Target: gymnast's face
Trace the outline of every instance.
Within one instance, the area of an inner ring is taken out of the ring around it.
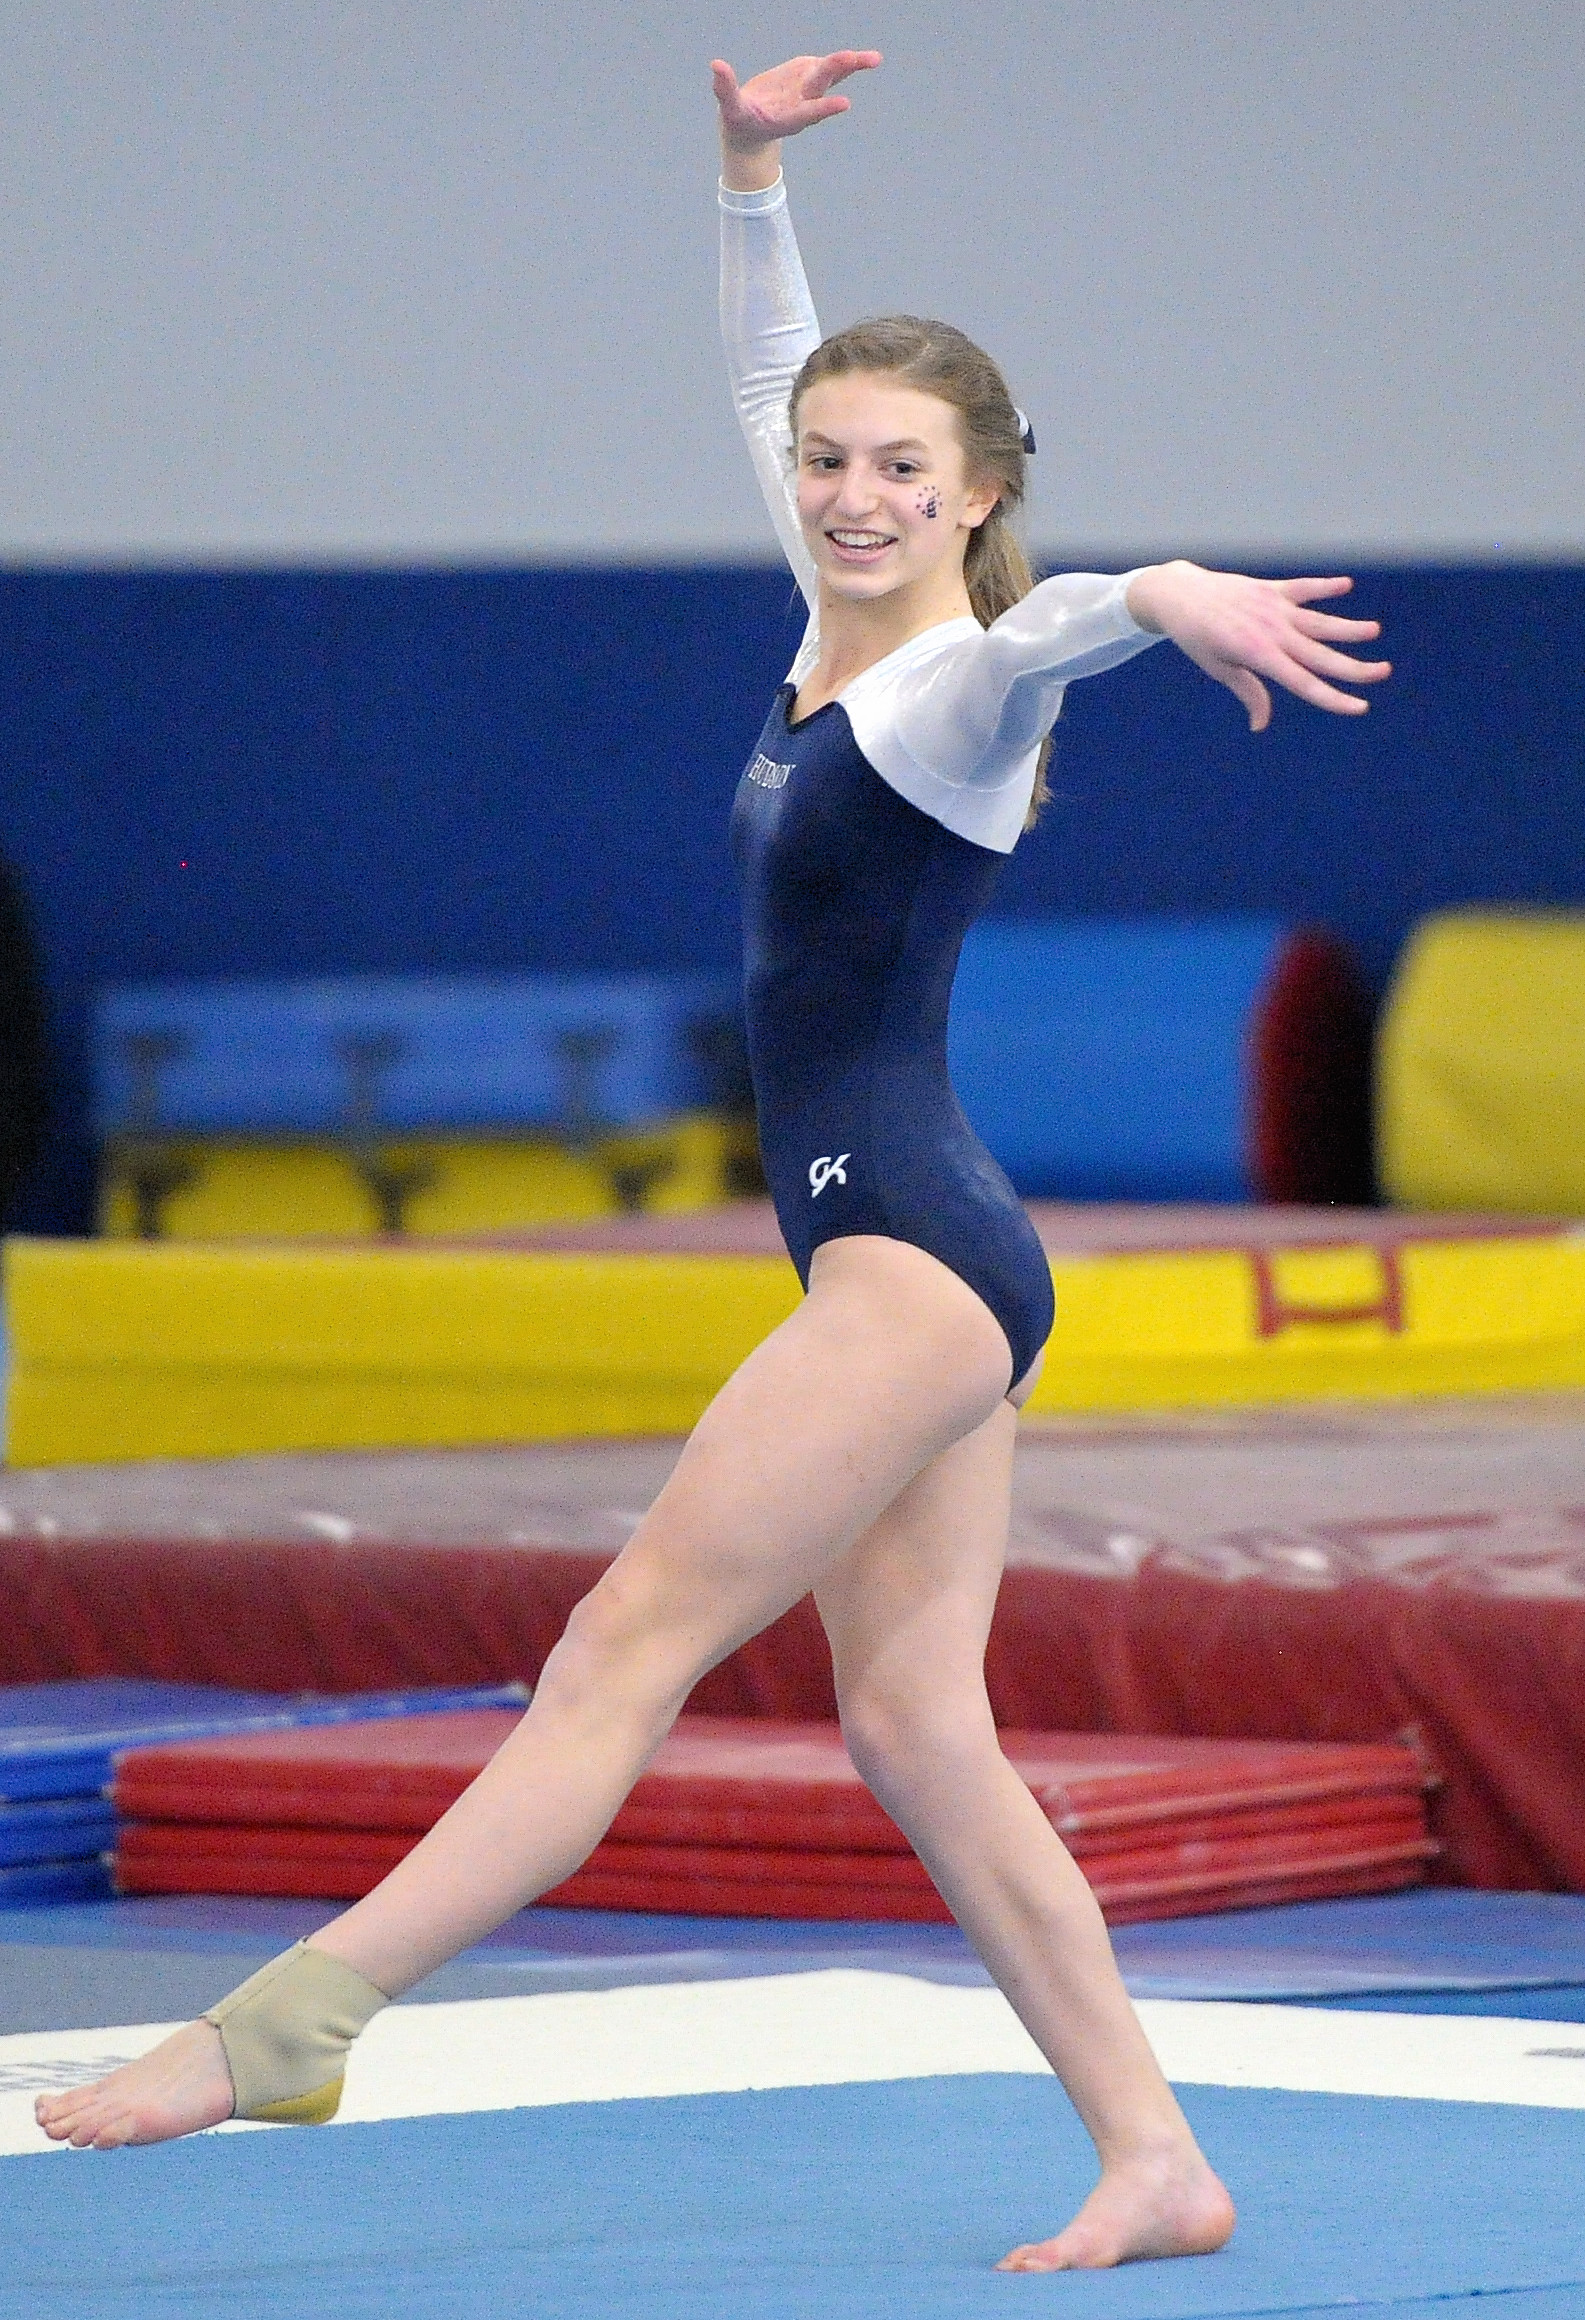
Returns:
[[[884,597],[904,587],[961,589],[963,556],[971,533],[996,504],[998,489],[969,482],[955,409],[939,397],[903,384],[893,374],[857,372],[819,381],[802,396],[798,409],[798,508],[801,527],[824,587],[841,597],[858,600]]]

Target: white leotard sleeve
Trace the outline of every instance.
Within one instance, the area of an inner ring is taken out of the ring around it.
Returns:
[[[1071,573],[1045,581],[985,630],[969,615],[928,629],[857,677],[838,695],[863,755],[890,787],[956,833],[997,851],[1011,851],[1025,823],[1040,744],[1056,722],[1067,681],[1113,668],[1159,639],[1132,620],[1125,597],[1132,573],[1115,576]],[[734,401],[779,539],[811,609],[811,620],[789,679],[800,684],[817,658],[816,575],[797,518],[787,408],[792,382],[820,335],[789,214],[783,181],[763,191],[742,193],[721,187],[721,322]]]
[[[797,518],[788,405],[794,379],[821,336],[790,217],[783,180],[768,189],[742,193],[721,185],[720,322],[734,404],[778,539],[809,607],[810,625],[795,665],[801,676],[815,659],[816,575]]]
[[[1139,627],[1127,610],[1126,593],[1132,574],[1116,576],[1069,573],[1045,581],[985,630],[970,616],[929,629],[855,679],[840,695],[860,750],[888,785],[956,833],[998,851],[1011,851],[1026,822],[1040,745],[1057,720],[1067,682],[1113,668],[1160,639]]]

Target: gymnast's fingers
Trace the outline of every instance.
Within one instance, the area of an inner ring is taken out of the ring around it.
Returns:
[[[1267,687],[1253,671],[1236,662],[1210,663],[1208,672],[1231,691],[1247,711],[1251,733],[1259,733],[1269,725],[1272,712],[1271,698]]]
[[[745,101],[741,86],[731,65],[717,58],[711,65],[713,91],[720,111],[722,131],[735,145],[767,141],[764,126]]]
[[[1315,707],[1346,715],[1359,715],[1368,711],[1368,702],[1329,683],[1298,660],[1286,655],[1280,665],[1265,664],[1264,673],[1299,698]],[[1349,682],[1371,681],[1367,664],[1347,662],[1347,673]],[[1386,674],[1386,664],[1377,664],[1377,673]]]
[[[1387,661],[1367,662],[1352,654],[1340,651],[1300,633],[1289,637],[1283,648],[1288,655],[1316,674],[1335,677],[1351,683],[1377,682],[1391,673],[1391,663]]]
[[[725,130],[734,144],[744,147],[776,142],[850,109],[849,98],[829,93],[837,81],[882,62],[877,51],[840,51],[824,57],[798,56],[739,83],[731,66],[721,59],[712,61],[712,79]]]
[[[1272,584],[1294,604],[1303,604],[1318,598],[1334,597],[1351,591],[1354,584],[1350,576],[1333,576],[1324,578],[1292,578]]]
[[[1313,638],[1342,642],[1365,642],[1374,640],[1381,632],[1381,621],[1373,619],[1351,619],[1295,607],[1290,616],[1293,625],[1302,633]]]
[[[802,83],[802,102],[788,118],[785,132],[791,134],[851,110],[851,99],[844,95],[831,94],[835,84],[857,72],[873,68],[882,62],[879,52],[843,50],[811,61]]]
[[[805,83],[805,96],[811,98],[821,97],[838,82],[856,73],[877,68],[883,60],[880,52],[873,50],[840,50],[817,60]]]

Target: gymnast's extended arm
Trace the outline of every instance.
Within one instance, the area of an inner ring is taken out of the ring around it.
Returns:
[[[896,739],[939,783],[997,790],[1052,727],[1066,682],[1112,668],[1165,635],[1244,704],[1255,732],[1271,719],[1270,679],[1317,707],[1345,714],[1361,714],[1369,704],[1338,685],[1374,682],[1390,674],[1390,663],[1362,661],[1336,647],[1375,638],[1379,623],[1349,620],[1311,609],[1312,601],[1341,595],[1353,585],[1346,577],[1271,581],[1215,571],[1181,560],[1114,577],[1068,573],[1042,583],[982,633],[904,674],[891,707]]]

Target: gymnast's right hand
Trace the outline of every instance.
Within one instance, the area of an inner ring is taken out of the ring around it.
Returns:
[[[782,139],[850,109],[848,97],[830,93],[841,80],[882,64],[878,50],[843,50],[823,56],[799,56],[759,74],[740,86],[732,66],[717,59],[710,68],[719,109],[723,156],[729,161],[775,160],[775,148]],[[765,183],[774,182],[774,167]]]

